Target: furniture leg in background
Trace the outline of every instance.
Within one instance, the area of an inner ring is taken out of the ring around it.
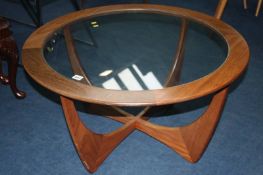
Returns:
[[[215,15],[214,14],[215,18],[220,19],[221,19],[223,13],[225,8],[228,1],[229,0],[219,0],[216,10]]]
[[[26,95],[25,93],[19,90],[18,89],[16,85],[16,77],[18,62],[19,57],[18,56],[18,51],[17,46],[15,41],[11,35],[11,32],[9,28],[10,25],[8,21],[7,22],[4,18],[0,18],[0,80],[2,84],[10,84],[11,89],[15,96],[20,99],[25,97]],[[5,76],[2,70],[2,60],[6,60],[8,64],[8,76]]]
[[[259,14],[259,12],[261,8],[262,4],[262,0],[258,0],[258,2],[255,14],[256,18]],[[248,9],[247,0],[243,0],[244,9]]]
[[[262,4],[262,0],[258,0],[257,8],[256,11],[255,16],[258,16],[259,14],[260,9]]]

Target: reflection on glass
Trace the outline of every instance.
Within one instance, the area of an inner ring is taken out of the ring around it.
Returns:
[[[162,85],[161,84],[153,73],[154,72],[149,72],[145,75],[142,74],[142,73],[137,66],[133,64],[130,68],[127,68],[122,71],[119,73],[118,74],[116,78],[111,78],[102,83],[102,86],[106,89],[125,90],[125,89],[130,90],[146,90],[161,89],[162,87]],[[115,79],[117,79],[121,82],[117,83],[119,82]],[[120,88],[123,87],[124,85],[124,88]],[[130,70],[133,69],[133,71]]]

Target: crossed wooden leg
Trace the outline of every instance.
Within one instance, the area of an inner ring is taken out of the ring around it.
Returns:
[[[88,129],[80,119],[77,113],[73,100],[61,96],[61,100],[67,124],[75,146],[81,160],[88,171],[95,172],[97,169],[114,149],[132,132],[137,129],[151,136],[157,140],[163,143],[175,151],[185,159],[188,161],[193,163],[199,160],[207,146],[212,136],[218,122],[227,96],[228,88],[225,88],[214,95],[208,109],[195,121],[190,125],[179,127],[166,127],[153,124],[143,119],[140,115],[136,117],[127,117],[126,120],[119,121],[125,124],[117,130],[107,134],[97,134]]]
[[[87,170],[94,173],[97,169],[114,149],[117,147],[120,142],[124,139],[134,130],[136,122],[140,117],[136,117],[125,124],[117,130],[108,134],[98,134],[91,131],[90,129],[86,128],[84,124],[80,119],[78,115],[73,101],[67,98],[61,96],[61,100],[67,124],[75,146],[80,158]]]

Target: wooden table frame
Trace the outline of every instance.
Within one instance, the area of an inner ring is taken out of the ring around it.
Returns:
[[[36,81],[43,86],[60,95],[65,116],[74,144],[79,156],[87,170],[94,173],[101,164],[118,144],[136,129],[141,131],[151,136],[157,140],[165,144],[191,163],[198,161],[206,148],[212,136],[220,117],[227,95],[229,86],[245,69],[248,63],[249,57],[249,51],[248,46],[242,36],[231,27],[221,21],[209,16],[200,13],[185,9],[167,6],[143,4],[133,4],[131,5],[118,5],[98,7],[76,12],[59,18],[41,27],[32,34],[25,43],[23,49],[23,63],[28,74]],[[221,66],[211,73],[195,81],[177,86],[173,86],[180,74],[180,64],[175,64],[182,61],[183,45],[187,27],[187,23],[182,20],[181,31],[178,48],[176,50],[175,58],[169,75],[166,82],[167,88],[157,90],[139,91],[123,91],[109,90],[91,86],[88,78],[82,68],[75,50],[74,45],[69,26],[71,23],[88,18],[93,17],[110,14],[126,13],[127,12],[139,12],[165,14],[179,16],[183,19],[192,20],[207,26],[223,37],[228,46],[228,54],[226,60]],[[195,121],[187,126],[177,127],[170,127],[160,126],[149,122],[144,116],[145,112],[153,106],[175,104],[203,97],[209,95],[213,95],[212,99],[206,111]],[[115,131],[105,134],[101,134],[95,133],[86,127],[79,117],[73,101],[76,100],[94,104],[107,105],[119,112],[122,117],[107,116],[113,119],[125,124]],[[52,36],[54,32],[63,28],[64,34],[71,64],[74,72],[84,76],[84,79],[82,83],[71,80],[59,74],[47,65],[43,53],[43,49],[46,43]],[[144,110],[135,116],[128,113],[119,108],[123,106],[145,106]]]

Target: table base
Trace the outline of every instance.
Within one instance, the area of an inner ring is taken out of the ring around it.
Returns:
[[[151,123],[143,118],[143,116],[129,117],[109,117],[125,124],[118,129],[110,133],[104,134],[97,134],[86,127],[79,117],[74,104],[74,101],[68,98],[61,96],[62,107],[65,115],[66,120],[73,142],[81,160],[87,170],[92,173],[96,171],[97,169],[110,154],[120,143],[123,140],[136,129],[141,131],[168,146],[189,162],[194,163],[200,159],[208,144],[213,134],[222,112],[229,88],[225,88],[214,95],[206,111],[195,121],[187,126],[177,127],[171,127],[161,126]]]

